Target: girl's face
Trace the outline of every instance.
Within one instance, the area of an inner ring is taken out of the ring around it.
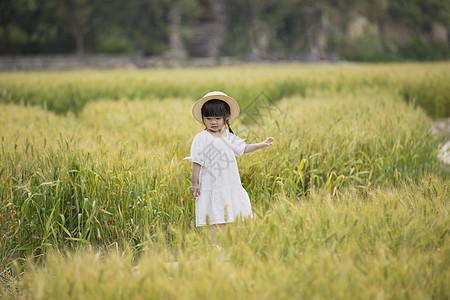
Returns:
[[[208,117],[203,117],[203,122],[206,127],[207,130],[211,132],[220,132],[224,126],[225,125],[225,121],[223,117],[221,116],[212,116]]]

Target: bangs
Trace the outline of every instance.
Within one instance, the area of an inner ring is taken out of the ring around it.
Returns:
[[[221,100],[208,100],[202,107],[201,112],[203,117],[221,116],[225,118],[229,116],[230,114],[230,109],[229,105],[225,102]]]

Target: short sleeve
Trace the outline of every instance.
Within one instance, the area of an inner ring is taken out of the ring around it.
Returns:
[[[202,151],[201,142],[201,137],[198,135],[196,135],[192,143],[190,152],[191,156],[189,157],[184,158],[188,160],[192,163],[197,163],[201,165],[204,165],[204,151]]]
[[[244,153],[246,145],[245,141],[239,137],[233,134],[230,134],[229,138],[229,142],[233,151],[235,155],[235,156],[239,157]]]

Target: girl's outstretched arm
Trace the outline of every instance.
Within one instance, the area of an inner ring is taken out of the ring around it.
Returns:
[[[268,146],[272,146],[273,145],[272,143],[275,139],[272,137],[268,137],[267,139],[259,143],[253,144],[247,144],[245,147],[244,153],[248,153],[256,150],[264,148]]]

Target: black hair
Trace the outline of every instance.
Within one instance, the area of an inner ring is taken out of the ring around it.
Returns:
[[[228,127],[229,131],[233,134],[234,134],[227,119],[230,115],[230,107],[225,101],[214,99],[213,99],[204,103],[204,104],[201,109],[202,117],[202,118],[206,117],[217,116],[223,117],[225,122]]]

